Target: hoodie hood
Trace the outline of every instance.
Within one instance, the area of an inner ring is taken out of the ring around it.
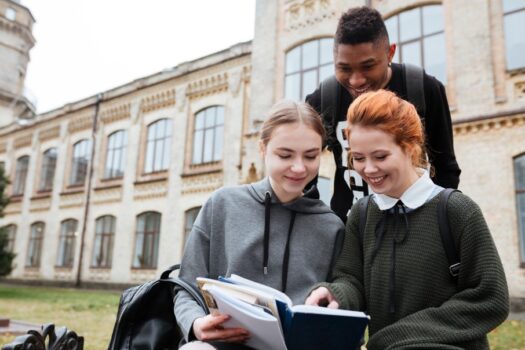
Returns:
[[[271,204],[278,203],[285,208],[298,213],[313,214],[318,214],[329,213],[333,211],[328,206],[318,199],[318,189],[314,186],[302,196],[291,202],[284,204],[280,202],[272,188],[268,176],[262,180],[258,182],[250,184],[248,188],[250,195],[257,201],[264,205],[266,192],[269,192],[271,196]]]

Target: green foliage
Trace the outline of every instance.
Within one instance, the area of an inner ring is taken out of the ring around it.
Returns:
[[[12,264],[15,254],[7,249],[8,243],[8,239],[7,234],[4,227],[0,227],[0,276],[4,276],[9,274],[12,269]],[[9,201],[9,197],[5,194],[5,190],[9,182],[9,181],[5,175],[3,167],[0,167],[0,217],[3,217],[3,210],[7,205]]]

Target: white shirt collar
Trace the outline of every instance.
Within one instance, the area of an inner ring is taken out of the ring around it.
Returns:
[[[433,195],[435,191],[439,186],[435,185],[430,178],[428,171],[424,170],[423,174],[419,178],[419,179],[415,182],[405,191],[399,199],[395,198],[382,194],[374,194],[373,197],[380,210],[387,210],[393,207],[398,201],[400,199],[405,206],[413,210],[418,208],[428,201]]]

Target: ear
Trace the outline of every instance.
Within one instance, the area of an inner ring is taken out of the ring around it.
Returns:
[[[388,61],[389,63],[393,61],[392,60],[395,54],[396,50],[396,45],[397,44],[393,43],[389,45],[388,52]]]

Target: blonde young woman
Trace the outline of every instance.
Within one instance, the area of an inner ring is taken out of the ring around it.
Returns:
[[[180,277],[192,282],[199,276],[214,278],[236,274],[281,290],[288,294],[294,303],[303,303],[312,284],[327,280],[334,263],[337,249],[344,234],[344,224],[314,193],[316,189],[303,193],[304,188],[318,173],[325,132],[319,115],[307,104],[288,101],[282,101],[273,107],[261,130],[260,150],[264,160],[267,177],[257,183],[220,189],[214,193],[201,209],[188,239],[181,266]],[[200,340],[207,343],[189,343],[184,348],[204,349],[212,347],[208,343],[219,349],[233,349],[246,348],[241,344],[251,337],[244,328],[229,328],[223,325],[229,319],[229,315],[207,315],[186,293],[180,292],[176,295],[175,308],[176,319],[187,341]]]
[[[424,154],[424,136],[420,120],[414,107],[391,92],[380,90],[360,95],[349,108],[347,133],[350,149],[349,163],[365,180],[374,192],[369,203],[363,237],[359,238],[359,210],[352,210],[348,219],[343,249],[334,269],[332,283],[321,283],[308,297],[307,304],[366,311],[370,316],[368,350],[401,349],[489,349],[486,334],[506,319],[509,311],[508,293],[505,276],[499,256],[480,208],[466,195],[456,192],[450,196],[447,207],[447,216],[461,263],[459,275],[455,281],[449,273],[448,262],[440,235],[437,214],[438,194],[444,189],[431,182]]]

